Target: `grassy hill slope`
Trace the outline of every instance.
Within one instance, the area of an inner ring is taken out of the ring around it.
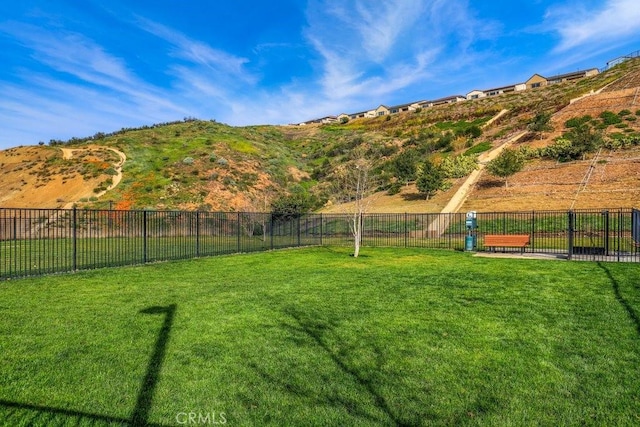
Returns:
[[[330,199],[332,172],[347,160],[354,149],[361,149],[375,162],[381,188],[372,210],[392,212],[433,212],[441,210],[464,178],[450,179],[450,188],[425,201],[417,192],[414,185],[401,177],[397,169],[402,156],[421,162],[428,158],[436,164],[464,153],[475,154],[498,147],[514,135],[525,130],[533,118],[541,112],[552,114],[553,131],[526,136],[517,145],[535,148],[549,145],[566,130],[566,120],[590,116],[608,141],[637,139],[640,134],[640,59],[630,60],[596,76],[537,89],[424,109],[419,111],[329,125],[233,127],[215,122],[190,119],[64,141],[52,141],[49,146],[18,147],[0,152],[0,171],[4,178],[0,186],[0,207],[63,207],[120,208],[235,210],[266,210],[274,198],[294,191],[311,193],[323,202]],[[637,145],[608,147],[576,161],[562,163],[542,158],[529,159],[524,170],[510,179],[510,187],[504,188],[501,181],[484,173],[463,208],[480,210],[543,209],[628,205],[640,195],[640,174]],[[597,117],[603,112],[625,114],[620,123],[607,125]],[[117,152],[127,157],[123,165]],[[587,171],[595,169],[586,182]],[[570,100],[589,95],[575,102]]]

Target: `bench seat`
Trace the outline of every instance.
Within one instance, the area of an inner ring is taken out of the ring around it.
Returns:
[[[524,252],[524,248],[530,244],[530,235],[511,234],[509,235],[484,235],[484,246],[487,248],[492,248],[493,252],[497,247],[501,248],[514,247],[521,248],[521,252]]]

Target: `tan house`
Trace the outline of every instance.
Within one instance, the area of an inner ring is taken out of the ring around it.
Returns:
[[[466,98],[467,100],[478,99],[483,98],[487,96],[485,92],[481,90],[474,90],[468,93],[467,92]]]
[[[548,82],[546,78],[538,74],[534,74],[533,76],[528,79],[525,83],[527,89],[533,89],[546,86]]]
[[[390,114],[390,109],[386,106],[384,105],[380,105],[375,111],[375,116],[382,116]]]
[[[598,74],[599,70],[596,68],[591,68],[593,69],[584,70],[568,73],[556,75],[547,78],[542,76],[538,74],[534,74],[530,79],[526,81],[526,88],[530,89],[547,86],[547,85],[570,81],[592,76]]]

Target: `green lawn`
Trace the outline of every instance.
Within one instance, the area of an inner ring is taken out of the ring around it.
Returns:
[[[201,424],[304,426],[419,425],[550,425],[624,426],[640,424],[640,265],[472,257],[469,253],[415,249],[365,249],[357,260],[349,256],[350,249],[317,247],[89,271],[74,274],[0,282],[0,423],[9,426],[48,426],[185,425],[190,415]]]

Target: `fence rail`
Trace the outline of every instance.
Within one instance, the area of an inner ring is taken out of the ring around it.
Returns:
[[[113,266],[140,264],[149,262],[314,245],[352,245],[353,237],[350,228],[351,216],[335,214],[310,214],[294,217],[284,217],[268,213],[225,212],[147,211],[32,209],[14,209],[0,208],[0,279],[29,276]],[[466,227],[465,214],[366,214],[362,220],[362,246],[371,246],[437,248],[455,250],[467,250],[468,235],[472,236],[475,250],[484,251],[484,234],[528,234],[531,242],[524,252],[555,254],[569,258],[615,261],[640,261],[638,250],[640,238],[640,211],[633,209],[606,209],[599,210],[507,212],[477,213],[477,229],[470,230]]]

